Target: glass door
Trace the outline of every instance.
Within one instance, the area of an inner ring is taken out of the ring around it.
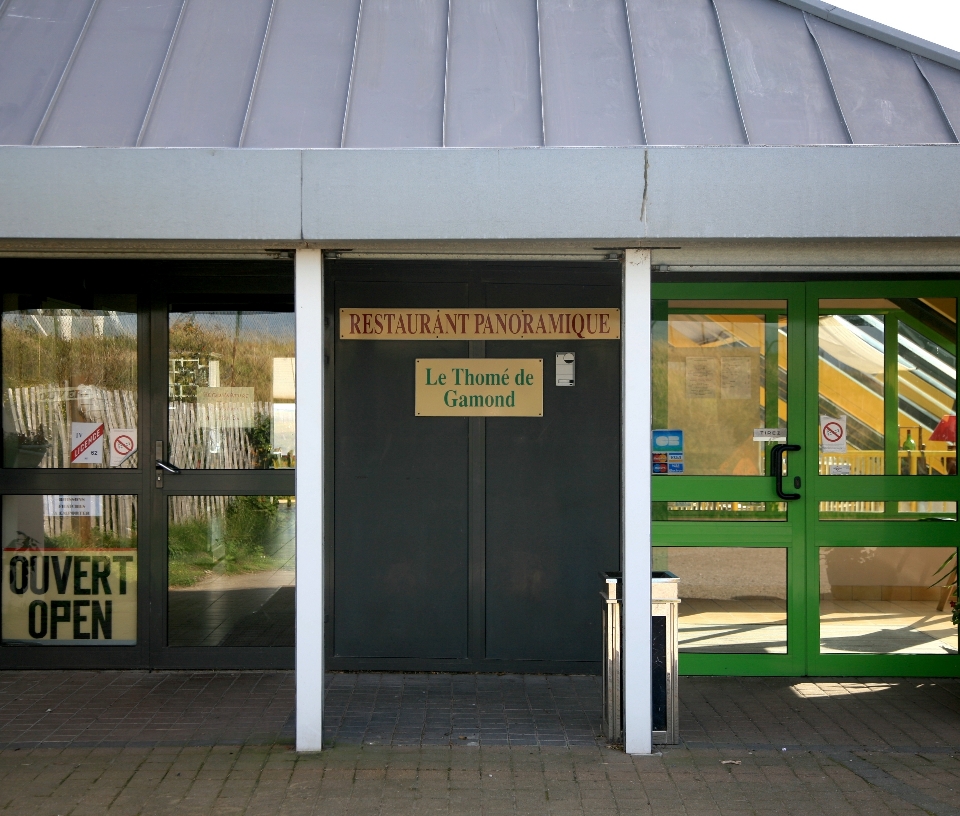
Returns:
[[[956,602],[957,500],[960,491],[956,455],[956,364],[958,284],[954,281],[809,283],[808,288],[807,389],[818,398],[808,401],[807,430],[819,449],[819,457],[809,457],[806,467],[813,500],[807,505],[808,669],[813,674],[954,675],[958,670],[958,632],[950,604]]]
[[[958,284],[953,281],[860,281],[800,284],[660,285],[653,287],[653,519],[654,567],[680,576],[680,670],[689,674],[954,675],[960,668],[955,616],[957,561],[956,364]]]
[[[806,489],[802,476],[808,451],[803,438],[803,367],[804,301],[802,284],[696,285],[671,284],[654,286],[653,321],[653,418],[652,438],[654,570],[667,570],[680,577],[680,668],[683,673],[720,674],[795,674],[804,672],[804,545]]]
[[[295,362],[292,277],[213,277],[185,280],[181,291],[169,279],[153,302],[153,393],[155,418],[149,453],[153,467],[153,523],[167,545],[154,551],[155,597],[162,599],[163,613],[156,618],[152,640],[156,664],[183,666],[292,666],[295,610]]]
[[[135,667],[144,663],[149,601],[140,581],[151,538],[142,524],[144,475],[138,441],[143,422],[142,389],[145,379],[146,324],[136,289],[128,277],[86,265],[66,270],[63,263],[8,261],[0,332],[2,343],[3,466],[0,475],[2,502],[2,584],[0,588],[0,666],[25,668],[64,667]]]

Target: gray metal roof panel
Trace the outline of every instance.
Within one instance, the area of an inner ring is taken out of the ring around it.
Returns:
[[[715,12],[710,0],[626,0],[629,10],[637,79],[647,142],[652,145],[692,144],[705,145],[723,145],[744,144],[746,140]]]
[[[343,138],[344,147],[417,147],[442,146],[444,93],[448,11],[448,0],[363,0],[358,31]]]
[[[837,143],[847,130],[858,143],[955,142],[960,54],[849,14],[815,0],[474,0],[0,0],[0,144],[321,147],[529,146],[546,145],[680,144],[685,145]]]
[[[931,60],[960,70],[960,51],[955,50],[894,28],[820,0],[777,0],[782,3],[822,18],[841,26],[927,58]]]
[[[271,6],[271,0],[187,0],[184,15],[141,142],[143,146],[238,146]]]
[[[611,146],[644,144],[643,134],[626,10],[622,0],[539,0],[540,42],[545,144],[560,146]]]
[[[183,0],[154,0],[148,5],[133,5],[126,0],[100,0],[37,143],[49,145],[131,146],[135,144],[182,5]]]
[[[444,146],[540,146],[543,142],[537,9],[537,0],[451,0],[450,9],[445,99]]]
[[[33,140],[89,14],[93,0],[10,0],[0,20],[0,143],[30,145]]]
[[[360,4],[360,0],[276,0],[273,16],[249,113],[243,147],[340,147]]]
[[[726,48],[741,108],[751,143],[784,145],[845,143],[849,141],[829,80],[815,42],[809,32],[801,12],[774,0],[714,0],[722,24]]]
[[[934,97],[909,53],[903,50],[810,15],[808,21],[822,52],[847,124],[854,142],[864,144],[909,144],[954,142],[953,136]]]
[[[933,89],[939,103],[952,128],[955,136],[960,135],[960,71],[918,56],[916,61],[925,78]]]

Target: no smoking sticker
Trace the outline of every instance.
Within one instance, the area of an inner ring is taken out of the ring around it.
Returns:
[[[825,453],[847,453],[846,425],[847,417],[843,415],[839,417],[833,417],[820,415],[821,449]]]
[[[119,467],[131,457],[137,450],[137,433],[136,429],[111,429],[109,435],[110,467]]]

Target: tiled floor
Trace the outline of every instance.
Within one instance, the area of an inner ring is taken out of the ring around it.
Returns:
[[[494,814],[566,816],[641,814],[652,816],[738,816],[742,814],[960,816],[960,681],[952,679],[681,678],[681,745],[663,747],[657,755],[632,757],[598,743],[593,734],[599,703],[596,678],[469,675],[330,675],[328,701],[329,742],[320,754],[297,754],[293,749],[293,673],[1,672],[0,677],[0,814],[9,815],[132,816],[202,814],[361,816]]]
[[[462,674],[332,674],[327,683],[325,738],[338,744],[393,745],[529,745],[552,746],[596,745],[600,732],[601,710],[601,688],[599,676]]]

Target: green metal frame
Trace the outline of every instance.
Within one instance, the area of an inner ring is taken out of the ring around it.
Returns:
[[[819,476],[818,341],[819,299],[950,297],[960,299],[959,281],[862,281],[708,284],[665,283],[653,285],[653,319],[665,320],[668,300],[787,300],[788,331],[787,364],[788,443],[801,445],[801,452],[789,454],[790,473],[803,475],[800,500],[788,504],[787,521],[654,521],[652,533],[654,547],[783,547],[787,554],[788,617],[787,654],[680,654],[680,674],[745,675],[915,676],[960,676],[960,655],[846,655],[820,654],[819,611],[819,547],[957,546],[960,528],[944,523],[820,520],[820,501],[866,500],[875,501],[960,501],[960,476],[929,478],[897,474],[898,418],[896,319],[930,335],[917,321],[899,310],[851,310],[860,313],[886,313],[885,326],[885,476]],[[772,477],[654,476],[651,495],[654,501],[777,501]],[[662,351],[654,346],[653,426],[663,427],[665,389],[657,387],[658,372],[666,370]],[[767,365],[767,411],[777,411],[776,365],[772,377]],[[654,333],[665,329],[655,324]]]

